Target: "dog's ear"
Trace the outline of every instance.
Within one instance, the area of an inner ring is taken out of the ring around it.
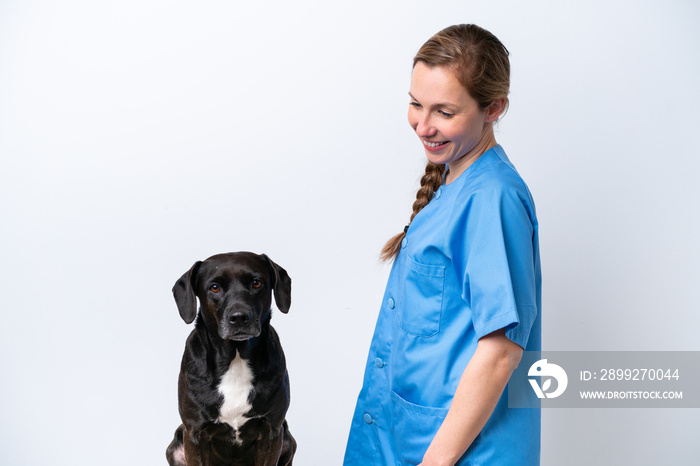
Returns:
[[[196,296],[194,292],[194,284],[199,267],[202,262],[198,261],[193,265],[191,269],[182,276],[175,284],[172,290],[180,315],[187,324],[193,322],[196,316],[197,308],[197,303]]]
[[[280,311],[287,314],[291,305],[291,279],[285,270],[270,259],[264,254],[261,255],[268,261],[273,272],[275,283],[273,284],[274,296],[276,304]]]

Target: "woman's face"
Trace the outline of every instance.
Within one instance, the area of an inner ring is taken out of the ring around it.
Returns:
[[[450,171],[454,176],[455,168],[462,167],[462,171],[487,149],[495,144],[491,122],[495,120],[486,109],[482,110],[477,103],[460,83],[451,69],[443,67],[429,67],[422,62],[418,62],[413,69],[409,94],[411,99],[408,114],[409,123],[420,139],[430,161],[439,164],[450,164]]]

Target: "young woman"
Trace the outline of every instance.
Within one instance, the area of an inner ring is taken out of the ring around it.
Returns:
[[[523,351],[541,350],[541,287],[537,221],[531,193],[494,137],[493,124],[507,109],[510,78],[508,51],[494,35],[476,25],[456,25],[439,32],[421,47],[414,60],[410,89],[409,121],[429,158],[408,227],[385,245],[381,258],[394,261],[373,338],[345,456],[344,466],[395,465],[539,465],[540,410],[508,408],[507,382]]]

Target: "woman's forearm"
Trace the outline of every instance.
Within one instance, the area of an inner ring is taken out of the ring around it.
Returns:
[[[462,375],[446,418],[429,447],[423,459],[422,466],[453,465],[465,452],[489,419],[503,391],[516,364],[509,364],[509,358],[516,357],[518,363],[523,348],[507,339],[504,329],[481,338],[476,350]]]

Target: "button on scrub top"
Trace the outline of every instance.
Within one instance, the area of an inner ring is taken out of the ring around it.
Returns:
[[[354,414],[344,462],[344,466],[415,465],[419,463],[446,415],[459,382],[480,338],[494,331],[505,328],[507,337],[528,351],[539,351],[541,347],[541,285],[537,222],[534,203],[527,187],[499,145],[483,154],[451,184],[441,186],[432,200],[413,220],[391,271],[371,344],[362,387]],[[508,408],[507,386],[490,419],[457,465],[522,466],[539,465],[540,441],[540,409]]]

